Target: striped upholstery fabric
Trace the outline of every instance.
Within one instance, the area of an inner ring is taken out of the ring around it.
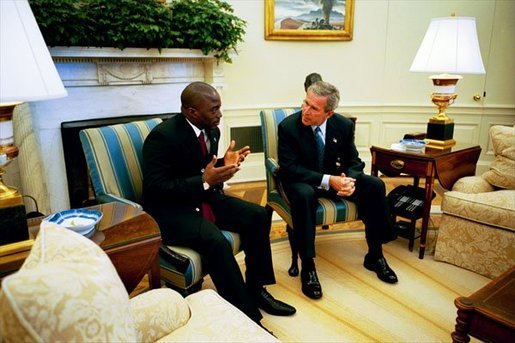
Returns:
[[[159,117],[147,120],[80,130],[79,134],[97,201],[101,203],[116,201],[124,202],[141,209],[142,183],[143,178],[141,165],[143,144],[146,137],[155,126],[163,121]],[[174,246],[166,246],[173,252],[187,258],[189,262],[185,272],[160,254],[161,279],[185,294],[190,287],[199,283],[205,274],[202,270],[201,258],[199,254],[191,249]],[[239,235],[223,231],[224,235],[231,244],[235,255],[240,249],[240,242]]]
[[[90,173],[92,183],[96,196],[112,195],[138,203],[140,202],[142,193],[142,173],[141,164],[143,143],[146,137],[154,127],[162,121],[159,117],[154,119],[81,130],[79,134]]]
[[[279,123],[287,116],[299,111],[299,109],[275,109],[271,110],[264,110],[260,112],[263,140],[265,159],[267,187],[267,205],[271,207],[286,222],[289,227],[293,227],[289,206],[287,202],[281,195],[276,177],[279,168],[277,152],[277,128]],[[342,222],[353,221],[358,219],[357,209],[354,203],[343,199],[335,201],[325,198],[320,198],[316,214],[316,219],[317,225],[329,225],[338,222]]]

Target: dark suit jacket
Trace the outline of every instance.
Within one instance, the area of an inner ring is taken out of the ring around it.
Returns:
[[[217,153],[220,130],[216,128],[212,129],[208,135],[210,139],[210,151],[206,159],[202,156],[198,140],[193,130],[182,113],[166,120],[153,129],[146,139],[143,148],[143,206],[159,223],[164,241],[170,243],[173,236],[187,239],[189,234],[194,234],[202,219],[200,212],[202,202],[215,202],[226,197],[219,186],[205,192],[202,183],[202,177],[203,169],[213,155]],[[223,164],[223,159],[220,159],[217,165]]]
[[[356,178],[363,173],[364,164],[359,157],[354,141],[354,123],[349,119],[339,114],[335,114],[327,120],[324,156],[324,163],[323,172],[318,171],[317,150],[314,134],[311,127],[303,125],[301,121],[301,111],[286,117],[278,126],[278,155],[281,181],[286,184],[293,182],[301,182],[310,184],[314,186],[319,186],[322,180],[323,174],[340,175],[343,171],[347,176]]]

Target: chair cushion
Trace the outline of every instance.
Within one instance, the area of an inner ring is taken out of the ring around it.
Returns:
[[[2,291],[0,295],[0,333],[6,341],[45,342],[97,342],[104,341],[119,342],[136,340],[135,324],[130,307],[128,294],[112,263],[100,247],[90,240],[72,231],[48,222],[43,223],[29,255],[19,271],[5,278],[2,283]]]
[[[179,257],[185,259],[185,263],[179,263],[165,251],[160,250],[160,265],[161,279],[173,285],[182,289],[187,289],[201,280],[206,273],[202,268],[201,255],[192,249],[178,246],[162,246],[162,249],[168,249],[172,252],[180,255]],[[240,234],[222,230],[223,235],[231,245],[234,256],[241,250]]]
[[[339,199],[338,201],[326,198],[318,198],[318,206],[316,212],[316,225],[328,225],[340,222],[345,222],[358,220],[357,206],[353,202],[343,199]],[[272,207],[287,224],[291,227],[293,227],[290,209],[277,190],[273,190],[268,195],[267,204]]]
[[[515,190],[500,190],[493,192],[470,194],[454,191],[445,192],[442,202],[441,207],[442,212],[444,213],[489,225],[503,228],[514,231],[515,229]]]
[[[499,125],[490,127],[490,136],[492,141],[495,158],[490,167],[490,170],[481,175],[491,184],[500,188],[511,189],[515,189],[515,127],[502,126]]]

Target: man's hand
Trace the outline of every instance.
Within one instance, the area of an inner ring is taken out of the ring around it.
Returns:
[[[351,196],[355,190],[355,179],[350,177],[346,177],[346,176],[343,172],[340,176],[330,176],[329,183],[330,187],[336,191],[338,196],[345,197]]]
[[[224,156],[224,162],[225,166],[227,166],[233,164],[237,166],[239,168],[240,165],[250,153],[250,147],[246,146],[234,152],[234,148],[236,144],[234,140],[232,140]]]
[[[219,167],[215,167],[217,160],[217,158],[214,154],[212,159],[206,167],[203,175],[204,181],[208,183],[211,186],[217,185],[222,183],[232,178],[236,172],[240,169],[238,165],[234,164],[226,165]]]

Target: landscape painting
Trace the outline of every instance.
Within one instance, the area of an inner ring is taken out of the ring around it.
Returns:
[[[352,40],[352,32],[354,0],[265,0],[265,38],[268,40]]]

